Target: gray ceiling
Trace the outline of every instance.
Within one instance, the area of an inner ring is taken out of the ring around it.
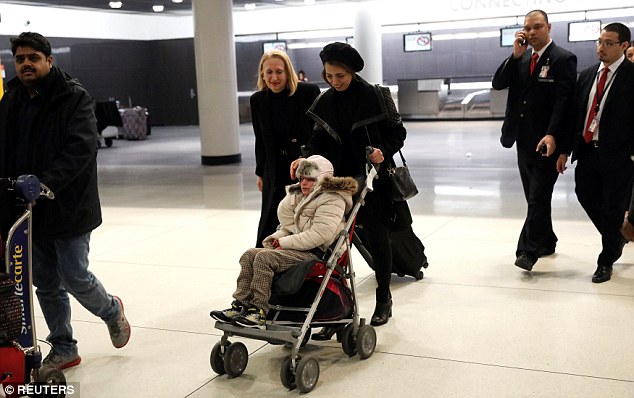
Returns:
[[[152,5],[163,5],[164,9],[163,13],[172,14],[190,14],[192,7],[192,0],[183,0],[182,3],[174,3],[170,0],[122,0],[123,6],[117,10],[113,10],[108,6],[109,0],[3,0],[2,3],[18,4],[22,5],[49,6],[79,9],[95,9],[116,12],[147,13],[153,14]],[[232,0],[235,9],[243,9],[246,3],[256,3],[257,7],[280,7],[298,3],[298,0]],[[361,0],[315,0],[316,3],[326,3],[352,1],[363,1]]]

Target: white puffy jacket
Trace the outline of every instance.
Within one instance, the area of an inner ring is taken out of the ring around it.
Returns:
[[[317,182],[313,189],[307,196],[303,196],[299,184],[287,185],[287,194],[278,207],[278,218],[281,223],[276,232],[264,239],[264,248],[271,248],[272,239],[277,239],[282,249],[309,250],[316,248],[326,251],[344,227],[345,223],[345,215],[352,207],[352,197],[359,187],[357,183],[352,177],[337,177],[327,176]]]

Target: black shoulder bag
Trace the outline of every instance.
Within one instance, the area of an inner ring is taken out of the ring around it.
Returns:
[[[397,201],[405,201],[415,196],[419,192],[411,176],[405,160],[400,149],[398,150],[402,161],[403,166],[395,166],[388,169],[392,191],[392,200]]]

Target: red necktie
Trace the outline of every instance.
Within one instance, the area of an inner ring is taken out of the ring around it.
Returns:
[[[594,132],[590,131],[589,128],[597,113],[599,101],[602,98],[609,70],[610,69],[604,66],[603,72],[600,77],[598,83],[596,92],[591,106],[589,110],[588,117],[585,130],[584,131],[584,139],[587,144],[593,139]]]
[[[532,75],[534,71],[537,61],[539,57],[538,53],[534,52],[532,55],[530,66],[530,75]]]

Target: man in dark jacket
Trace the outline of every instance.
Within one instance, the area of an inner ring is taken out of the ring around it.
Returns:
[[[502,129],[501,144],[508,148],[516,144],[520,175],[528,207],[527,216],[517,244],[515,265],[530,272],[538,258],[555,252],[557,238],[553,230],[551,214],[551,198],[558,175],[556,164],[561,152],[557,145],[569,134],[567,122],[576,76],[576,55],[552,43],[547,14],[539,9],[526,14],[523,29],[517,32],[512,55],[503,62],[494,75],[492,87],[497,90],[508,88],[507,108]],[[527,51],[529,44],[533,51]]]
[[[88,256],[91,231],[102,223],[97,181],[97,132],[92,99],[78,81],[54,66],[50,43],[41,34],[26,32],[11,40],[17,77],[7,83],[7,90],[0,103],[0,177],[16,177],[23,174],[34,174],[56,194],[54,201],[41,200],[33,209],[33,280],[40,305],[50,331],[47,339],[53,347],[43,362],[43,371],[48,368],[62,369],[77,365],[81,361],[70,323],[71,313],[68,292],[72,294],[83,306],[107,324],[113,345],[119,349],[128,343],[131,328],[125,317],[122,302],[118,297],[110,295],[93,273],[88,270]]]
[[[571,120],[575,134],[565,149],[568,154],[572,149],[572,161],[578,160],[575,170],[575,190],[577,198],[601,236],[602,250],[597,259],[597,268],[591,280],[595,283],[602,283],[611,279],[614,263],[621,257],[626,241],[620,233],[624,213],[631,195],[631,184],[634,173],[632,158],[634,154],[634,98],[631,93],[634,88],[634,65],[625,58],[624,53],[628,46],[631,35],[630,29],[622,23],[611,23],[604,26],[597,41],[597,55],[599,62],[582,71],[577,82]]]

